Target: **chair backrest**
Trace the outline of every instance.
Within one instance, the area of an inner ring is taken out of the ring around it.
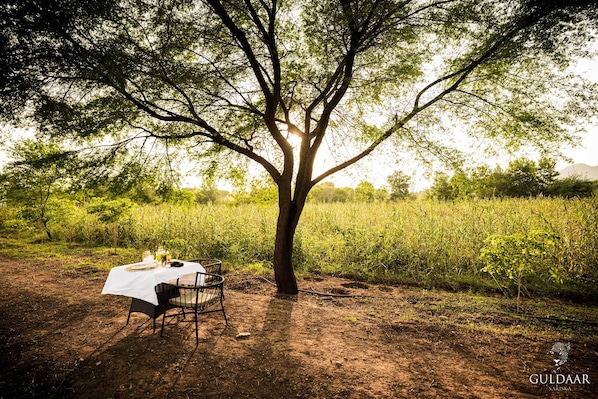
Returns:
[[[188,262],[192,262],[201,264],[204,268],[206,273],[216,274],[218,275],[222,275],[222,262],[221,260],[213,259],[208,259],[200,258],[202,259],[198,259],[188,260]]]
[[[175,284],[168,283],[178,292],[178,296],[169,298],[168,302],[171,306],[190,308],[201,311],[217,304],[222,304],[224,277],[216,274],[199,272],[192,275],[188,275],[178,278]]]

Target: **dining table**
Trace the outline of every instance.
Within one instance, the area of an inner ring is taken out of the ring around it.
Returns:
[[[162,267],[160,264],[143,262],[120,266],[113,267],[110,271],[101,293],[102,295],[109,294],[131,297],[131,303],[127,320],[128,325],[131,314],[137,312],[143,313],[149,316],[153,320],[155,332],[155,321],[163,312],[163,308],[160,304],[156,287],[163,283],[166,283],[186,275],[190,275],[200,272],[205,273],[205,269],[200,263],[194,262],[172,260],[168,265]],[[183,264],[179,267],[171,266]]]

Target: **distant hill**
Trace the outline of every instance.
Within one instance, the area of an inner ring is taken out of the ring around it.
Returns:
[[[559,172],[559,177],[564,178],[572,176],[575,176],[592,180],[598,180],[598,166],[590,166],[582,163],[571,165],[566,167]]]

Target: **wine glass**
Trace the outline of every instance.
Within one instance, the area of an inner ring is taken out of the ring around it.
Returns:
[[[153,263],[154,259],[154,257],[151,253],[151,252],[147,250],[145,251],[144,251],[142,256],[144,264],[145,263]]]

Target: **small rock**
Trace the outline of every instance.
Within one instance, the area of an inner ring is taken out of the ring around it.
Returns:
[[[236,337],[238,339],[248,338],[251,334],[252,333],[246,332],[241,332],[237,334]]]

